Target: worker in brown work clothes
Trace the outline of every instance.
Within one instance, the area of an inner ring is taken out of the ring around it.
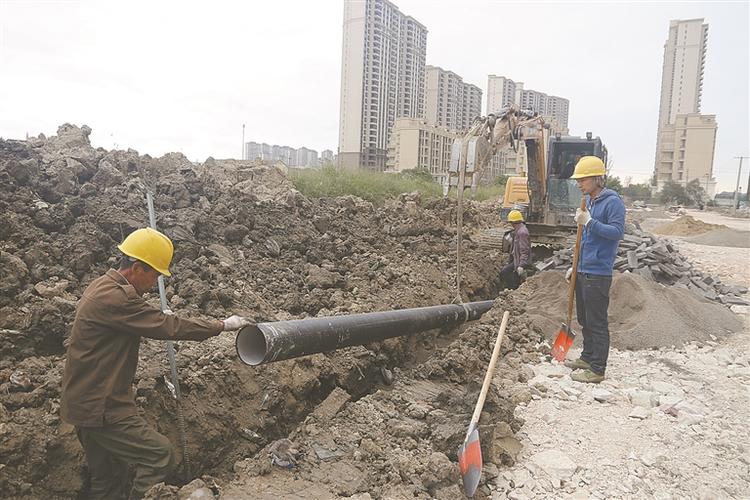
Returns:
[[[524,221],[523,214],[517,210],[511,210],[508,215],[507,221],[513,226],[513,236],[510,254],[511,261],[502,268],[500,273],[503,281],[507,288],[512,289],[517,289],[526,277],[526,269],[531,263],[531,246],[529,233]]]
[[[111,269],[88,286],[78,303],[71,335],[67,344],[67,358],[62,384],[60,415],[63,420],[75,426],[78,438],[85,452],[91,477],[90,498],[113,499],[140,499],[151,486],[164,480],[175,466],[175,453],[168,439],[149,426],[136,407],[132,388],[138,362],[141,337],[164,340],[187,340],[202,341],[228,330],[237,330],[251,323],[246,319],[235,314],[222,321],[213,319],[184,319],[150,306],[141,296],[154,287],[160,274],[170,276],[169,267],[173,254],[173,245],[169,238],[156,230],[145,228],[132,232],[118,247],[124,255],[117,270]],[[132,486],[128,492],[129,465],[135,469]]]

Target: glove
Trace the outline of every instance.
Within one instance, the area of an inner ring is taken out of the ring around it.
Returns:
[[[591,216],[589,212],[578,208],[576,211],[574,219],[578,225],[586,226],[590,222]]]
[[[568,282],[570,282],[570,281],[572,274],[573,269],[571,267],[567,269],[565,276],[565,280]]]
[[[226,331],[239,330],[253,323],[246,318],[238,315],[233,315],[228,318],[223,320],[224,326],[223,330]]]
[[[526,270],[522,267],[518,266],[516,270],[517,275],[521,278],[525,277],[526,273]]]

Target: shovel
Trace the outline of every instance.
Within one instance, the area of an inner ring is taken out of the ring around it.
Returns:
[[[509,317],[509,312],[505,311],[491,357],[480,394],[473,413],[465,440],[458,450],[458,460],[464,488],[465,496],[472,498],[480,482],[482,466],[482,457],[479,438],[478,423],[493,376],[496,363],[500,353],[500,347]]]
[[[575,339],[575,333],[572,329],[571,324],[577,274],[577,270],[583,229],[583,226],[579,224],[577,228],[576,244],[575,245],[572,264],[572,272],[569,285],[568,296],[567,323],[563,323],[554,342],[552,349],[552,357],[559,362],[565,361],[566,356]],[[586,210],[586,202],[585,197],[582,197],[580,206],[581,210]]]

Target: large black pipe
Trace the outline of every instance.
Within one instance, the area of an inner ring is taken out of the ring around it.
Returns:
[[[494,300],[470,303],[442,305],[428,307],[339,316],[334,316],[256,324],[243,328],[236,336],[236,350],[241,361],[251,366],[334,350],[339,348],[365,344],[386,339],[454,325],[479,318],[492,307]]]

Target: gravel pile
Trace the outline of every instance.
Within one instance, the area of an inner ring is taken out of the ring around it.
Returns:
[[[620,243],[614,265],[615,271],[635,273],[649,281],[654,281],[658,283],[687,289],[706,299],[728,305],[750,305],[748,301],[741,297],[749,291],[747,287],[724,283],[721,279],[704,273],[694,268],[690,262],[682,256],[672,243],[640,229],[637,223],[626,225],[626,232]],[[556,251],[552,257],[536,265],[537,270],[542,271],[553,269],[568,269],[572,264],[573,248]]]

